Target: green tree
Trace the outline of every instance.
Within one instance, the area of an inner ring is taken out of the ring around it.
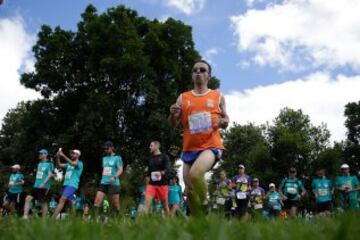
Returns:
[[[345,125],[347,129],[347,138],[345,142],[344,156],[344,160],[350,165],[352,170],[358,172],[360,169],[360,112],[360,102],[354,102],[346,104],[344,114],[346,118]]]
[[[0,161],[9,162],[17,160],[35,167],[36,150],[42,147],[48,148],[54,153],[59,146],[65,149],[77,148],[81,149],[85,167],[84,176],[85,180],[94,179],[94,173],[99,175],[102,151],[101,144],[106,140],[113,140],[118,151],[125,161],[125,166],[131,165],[131,176],[125,176],[130,183],[128,190],[135,192],[145,173],[145,160],[149,155],[148,146],[151,140],[159,140],[162,144],[162,150],[171,154],[173,162],[178,155],[181,139],[179,130],[173,130],[167,122],[169,107],[181,92],[190,89],[192,85],[191,69],[196,59],[200,57],[194,46],[192,38],[191,27],[170,18],[164,23],[138,16],[136,12],[123,6],[112,8],[101,14],[90,4],[82,15],[76,31],[65,30],[60,27],[52,28],[46,25],[42,26],[37,42],[33,48],[35,59],[35,71],[22,74],[21,83],[28,88],[34,89],[42,94],[43,99],[22,104],[10,111],[4,121],[1,133],[1,144]],[[219,88],[219,80],[214,77],[211,81],[212,88]]]
[[[238,173],[237,172],[237,165],[242,164],[246,165],[246,171],[255,176],[259,177],[263,180],[268,180],[272,172],[268,165],[270,154],[266,140],[263,134],[263,128],[254,125],[250,123],[251,124],[243,125],[235,124],[228,130],[223,133],[224,143],[226,147],[226,151],[224,153],[223,160],[220,164],[220,167],[215,172],[215,177],[219,170],[225,169],[230,177]]]
[[[301,110],[293,110],[285,107],[275,119],[272,126],[268,126],[267,133],[268,142],[270,146],[271,156],[271,163],[272,169],[276,169],[278,176],[284,175],[289,167],[292,166],[296,167],[299,173],[307,175],[312,174],[314,171],[313,163],[318,159],[320,153],[329,147],[330,132],[327,130],[326,125],[314,126],[310,121],[309,116],[304,114]]]

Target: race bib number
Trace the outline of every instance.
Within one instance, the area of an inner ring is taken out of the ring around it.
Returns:
[[[277,198],[271,198],[270,197],[269,202],[271,205],[277,204],[278,200]]]
[[[14,183],[14,181],[10,181],[9,184],[9,185],[13,185]]]
[[[263,205],[261,204],[255,204],[254,207],[255,210],[260,209],[264,208],[263,207]]]
[[[112,172],[112,168],[110,167],[104,167],[103,170],[103,174],[101,175],[106,176],[111,176]]]
[[[38,171],[36,175],[36,179],[42,179],[43,177],[43,172],[42,171]]]
[[[287,193],[292,194],[297,194],[297,189],[293,187],[288,187],[287,189]]]
[[[151,180],[154,181],[160,181],[161,179],[161,172],[157,171],[153,171],[155,172],[151,172]]]
[[[224,205],[226,200],[225,198],[217,198],[216,203],[220,205]]]
[[[349,188],[347,189],[352,190],[352,182],[350,181],[348,181],[344,183],[344,188]]]
[[[190,132],[191,134],[195,134],[203,132],[210,131],[212,128],[211,112],[200,112],[198,113],[197,113],[190,115],[188,119]]]
[[[70,179],[71,178],[72,172],[71,171],[67,171],[65,175],[65,179]]]
[[[245,192],[237,192],[236,195],[237,199],[241,199],[240,200],[248,198],[247,197],[247,196]]]
[[[328,190],[326,189],[319,189],[318,193],[320,197],[321,196],[327,196],[328,194]]]

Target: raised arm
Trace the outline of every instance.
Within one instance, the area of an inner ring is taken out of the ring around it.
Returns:
[[[60,157],[59,153],[57,154],[56,155],[56,161],[57,167],[61,168],[65,168],[66,164],[62,163],[61,164]]]
[[[168,120],[171,125],[175,127],[177,127],[179,125],[181,117],[181,95],[180,95],[177,100],[176,103],[171,105],[170,108],[170,113],[168,117]]]
[[[59,154],[66,162],[75,167],[79,166],[78,165],[78,160],[76,159],[77,160],[72,160],[65,155],[61,150],[59,153]]]

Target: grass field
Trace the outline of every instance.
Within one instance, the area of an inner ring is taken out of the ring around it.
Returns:
[[[278,240],[283,239],[302,240],[319,239],[352,239],[356,240],[360,238],[360,214],[349,213],[330,218],[325,218],[306,220],[302,219],[292,220],[287,219],[272,221],[259,220],[246,222],[235,220],[228,220],[216,215],[212,215],[200,218],[164,218],[152,216],[148,216],[139,218],[134,221],[126,218],[111,219],[108,223],[85,222],[78,218],[74,218],[62,220],[42,219],[24,220],[16,218],[5,218],[0,220],[0,239],[8,240],[13,239],[32,239],[36,240],[45,239],[49,240],[64,239],[87,239],[85,240],[122,239],[132,240],[135,239],[143,240],[158,239],[204,239],[208,240],[215,239],[274,239]]]

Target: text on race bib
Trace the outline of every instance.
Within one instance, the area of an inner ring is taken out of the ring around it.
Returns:
[[[67,171],[65,175],[65,179],[70,179],[72,175],[72,171]]]
[[[38,171],[36,174],[36,179],[42,179],[43,177],[43,172],[42,171]]]
[[[297,189],[293,187],[287,187],[287,193],[292,194],[297,194]]]
[[[190,133],[193,134],[210,131],[212,128],[211,112],[199,112],[199,113],[195,113],[190,115],[188,118]]]
[[[240,200],[248,198],[247,197],[247,196],[245,192],[237,192],[236,195],[237,199],[241,199]]]
[[[105,167],[104,166],[102,175],[105,176],[111,176],[112,174],[112,168],[110,167]]]
[[[224,205],[226,200],[225,198],[217,198],[216,203],[220,205]]]
[[[318,195],[321,196],[327,196],[329,192],[328,189],[319,189],[318,191]]]
[[[151,172],[151,180],[154,181],[160,181],[161,179],[161,172],[159,171],[153,171],[155,172]]]

